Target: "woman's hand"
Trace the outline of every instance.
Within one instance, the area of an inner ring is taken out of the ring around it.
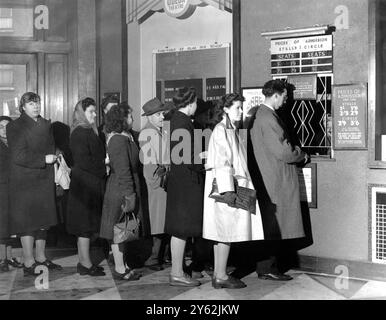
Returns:
[[[136,194],[135,193],[129,196],[125,196],[125,202],[121,207],[122,211],[126,213],[134,211],[135,207],[136,198]]]
[[[48,164],[52,164],[56,162],[57,160],[57,156],[53,154],[48,154],[50,155],[46,155],[45,158],[45,163]]]

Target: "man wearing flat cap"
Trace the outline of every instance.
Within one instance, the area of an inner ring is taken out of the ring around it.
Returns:
[[[164,232],[166,201],[166,192],[163,188],[163,181],[166,171],[166,167],[162,165],[162,154],[165,149],[164,136],[162,133],[162,129],[165,111],[169,110],[169,107],[164,105],[158,98],[153,98],[144,104],[142,116],[146,116],[148,122],[141,131],[139,138],[141,149],[140,155],[143,165],[143,170],[148,192],[148,199],[150,226],[153,242],[152,253],[150,257],[146,260],[145,265],[153,269],[160,270],[162,269],[163,258],[160,249],[164,238],[167,242]]]

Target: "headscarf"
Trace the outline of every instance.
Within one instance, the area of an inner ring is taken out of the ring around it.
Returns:
[[[98,132],[95,121],[92,125],[89,121],[88,121],[82,106],[82,101],[84,100],[80,100],[75,107],[75,109],[73,115],[73,121],[71,127],[71,133],[78,127],[86,128],[88,129],[92,128],[96,135],[98,135]]]

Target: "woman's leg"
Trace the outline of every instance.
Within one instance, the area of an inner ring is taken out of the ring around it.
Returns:
[[[227,266],[227,262],[230,250],[230,246],[228,243],[224,243],[218,242],[214,247],[215,262],[214,273],[214,277],[218,279],[225,280],[228,278],[226,271]]]
[[[6,248],[6,256],[8,260],[11,260],[13,257],[12,251],[12,247],[11,245],[7,245]]]
[[[87,268],[89,268],[93,265],[92,264],[90,257],[90,250],[89,252],[90,244],[90,238],[82,237],[78,237],[77,244],[78,248],[78,252],[79,260],[80,264]]]
[[[182,277],[184,274],[183,270],[183,266],[184,252],[186,243],[186,239],[181,239],[174,236],[172,236],[171,239],[171,245],[172,265],[171,274],[174,276]]]
[[[125,272],[126,268],[124,261],[123,254],[122,246],[118,244],[111,244],[111,247],[114,259],[115,267],[115,271],[122,274],[123,273]]]
[[[0,260],[5,260],[7,257],[6,249],[6,245],[1,243],[0,246]]]
[[[30,267],[35,263],[35,260],[33,254],[34,237],[29,235],[25,235],[27,236],[21,236],[21,241],[23,254],[23,258],[25,267],[29,268]]]
[[[47,232],[46,230],[40,230],[36,232],[35,245],[36,243],[36,252],[35,256],[37,261],[41,263],[46,261],[47,259],[45,253],[46,244]]]

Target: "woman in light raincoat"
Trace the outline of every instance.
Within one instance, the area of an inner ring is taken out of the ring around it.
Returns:
[[[212,283],[213,288],[226,288],[233,289],[245,287],[245,283],[226,274],[226,269],[230,248],[230,243],[257,240],[262,240],[264,236],[260,212],[257,200],[255,215],[245,210],[229,206],[228,203],[233,205],[237,197],[234,183],[235,177],[239,186],[255,189],[247,168],[246,155],[246,150],[240,137],[237,125],[242,120],[242,106],[244,99],[240,94],[232,93],[221,98],[219,102],[219,108],[223,110],[223,119],[214,129],[209,143],[206,167],[207,171],[205,185],[203,227],[203,237],[215,241],[214,249],[215,265]],[[216,179],[219,193],[223,194],[227,203],[220,203],[209,197],[214,177]]]

